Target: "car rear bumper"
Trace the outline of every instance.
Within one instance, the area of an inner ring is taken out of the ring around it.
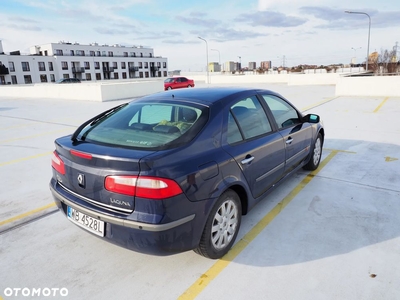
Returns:
[[[152,224],[129,220],[109,215],[88,209],[74,202],[57,192],[56,188],[50,182],[50,188],[56,204],[66,217],[67,215],[67,206],[71,207],[94,218],[105,222],[105,236],[101,238],[118,245],[139,252],[156,255],[168,255],[193,249],[197,244],[196,239],[192,238],[198,234],[193,234],[195,215],[193,214],[172,222],[161,224]]]

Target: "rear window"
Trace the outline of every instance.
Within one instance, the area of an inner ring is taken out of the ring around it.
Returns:
[[[128,105],[98,121],[90,124],[83,128],[77,138],[83,140],[93,142],[118,146],[154,150],[172,148],[186,143],[194,138],[204,125],[208,118],[208,108],[200,106],[192,106],[173,103],[151,103],[133,102]]]

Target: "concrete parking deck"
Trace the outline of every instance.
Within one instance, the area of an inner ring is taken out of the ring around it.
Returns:
[[[49,298],[74,299],[237,299],[400,299],[400,270],[396,267],[400,262],[400,121],[400,98],[386,97],[336,97],[334,86],[289,86],[282,84],[257,84],[245,85],[271,89],[280,93],[304,111],[316,113],[322,117],[327,132],[321,167],[313,172],[300,171],[271,193],[244,218],[236,243],[232,250],[221,260],[209,260],[190,252],[167,257],[157,257],[140,254],[106,243],[75,226],[56,210],[48,188],[51,172],[50,160],[54,138],[74,132],[76,127],[93,115],[125,101],[105,102],[17,99],[0,98],[0,299],[28,299],[24,295],[38,289],[52,289]],[[63,288],[63,294],[54,290]]]

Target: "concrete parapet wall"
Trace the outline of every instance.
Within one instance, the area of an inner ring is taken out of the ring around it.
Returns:
[[[5,97],[20,98],[32,98],[41,99],[45,98],[71,100],[97,101],[101,102],[121,99],[132,98],[163,91],[163,80],[149,80],[147,81],[140,81],[134,82],[130,81],[116,82],[83,82],[79,84],[50,84],[16,85],[10,85],[0,86],[0,95]]]
[[[340,77],[336,85],[336,90],[335,92],[336,96],[367,96],[400,97],[400,76],[366,76],[364,77]]]
[[[288,85],[335,85],[340,77],[340,74],[336,73],[323,73],[319,74],[290,74],[288,78]]]

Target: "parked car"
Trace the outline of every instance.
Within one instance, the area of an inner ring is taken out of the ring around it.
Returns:
[[[62,78],[58,80],[54,83],[64,84],[65,83],[81,83],[81,80],[77,78]]]
[[[304,115],[282,96],[269,90],[234,88],[201,88],[180,90],[154,94],[112,108],[86,121],[71,135],[56,139],[52,162],[51,190],[58,208],[75,224],[103,239],[133,250],[151,254],[164,255],[190,250],[212,259],[220,258],[232,247],[239,230],[242,217],[288,176],[301,168],[313,170],[319,166],[325,134],[320,117],[314,114]]]
[[[182,88],[190,88],[195,86],[194,82],[192,79],[188,79],[185,77],[170,77],[172,78],[167,78],[164,82],[164,90],[168,90]]]

